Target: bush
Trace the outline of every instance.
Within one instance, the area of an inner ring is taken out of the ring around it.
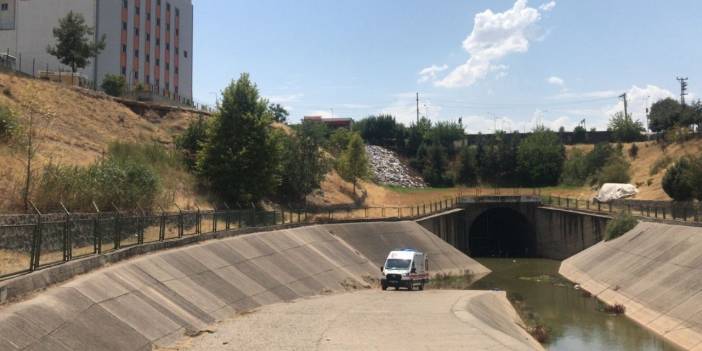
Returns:
[[[605,241],[609,241],[617,238],[633,229],[639,222],[628,212],[624,211],[621,212],[608,223],[605,231],[604,238]]]
[[[520,173],[525,176],[527,183],[532,186],[545,186],[556,185],[561,176],[562,171],[565,158],[565,149],[557,134],[546,129],[539,128],[519,144],[517,155],[517,163]]]
[[[608,160],[613,156],[617,154],[616,150],[608,143],[597,143],[594,148],[587,156],[587,175],[594,175],[607,164]]]
[[[170,150],[162,145],[155,142],[145,143],[113,142],[108,146],[107,159],[123,164],[128,163],[133,163],[143,165],[159,173],[164,173],[171,169],[180,169],[183,165],[183,160],[175,150]]]
[[[636,159],[638,155],[639,147],[635,144],[637,143],[633,143],[630,148],[629,151],[629,155],[632,159]]]
[[[631,142],[641,140],[643,137],[642,133],[645,129],[640,121],[634,121],[630,115],[626,115],[622,112],[618,112],[611,117],[608,128],[613,134],[614,139],[619,142]]]
[[[693,186],[692,182],[693,178],[693,161],[686,157],[683,157],[670,168],[668,170],[662,180],[662,186],[667,195],[676,201],[689,201],[693,199],[697,190]]]
[[[279,190],[280,195],[287,200],[294,201],[299,201],[314,190],[319,188],[322,181],[328,171],[328,165],[322,154],[322,149],[315,139],[309,137],[303,134],[298,136],[288,136],[281,133],[280,138],[282,139],[281,176],[281,184]]]
[[[460,151],[456,165],[456,169],[454,172],[454,183],[469,186],[473,186],[477,184],[478,178],[478,172],[475,152],[473,148],[469,147],[465,147]]]
[[[601,185],[607,183],[629,183],[631,180],[630,171],[630,163],[621,156],[613,156],[608,161],[606,165],[595,174],[592,184]]]
[[[202,118],[198,118],[198,119],[190,122],[185,132],[176,138],[176,147],[183,153],[187,166],[191,169],[195,168],[197,158],[197,154],[201,148],[203,142],[205,141],[207,130],[206,121]]]
[[[563,171],[561,175],[561,183],[565,185],[574,186],[582,186],[590,175],[588,174],[587,155],[582,150],[574,149],[569,158],[564,162]]]
[[[109,95],[117,97],[124,95],[126,91],[126,82],[125,78],[121,75],[113,75],[109,74],[104,77],[101,87],[104,92]]]
[[[16,137],[19,132],[19,124],[17,119],[9,108],[2,106],[0,109],[0,142],[6,142]]]
[[[123,163],[112,160],[105,160],[86,167],[72,166],[49,165],[45,168],[38,187],[37,202],[40,208],[53,210],[57,208],[60,201],[72,211],[93,211],[92,202],[94,201],[100,209],[112,210],[114,205],[123,210],[152,207],[160,190],[160,182],[157,174],[146,166],[132,162]]]
[[[654,176],[658,174],[661,170],[666,169],[673,161],[673,160],[670,156],[666,155],[663,156],[657,159],[651,167],[649,172],[650,176]]]
[[[423,179],[433,187],[444,187],[452,185],[452,179],[447,176],[446,172],[448,165],[446,149],[437,143],[434,143],[427,148],[427,155],[424,161],[423,174]]]

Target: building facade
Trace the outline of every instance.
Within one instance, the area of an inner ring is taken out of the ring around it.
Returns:
[[[47,47],[55,43],[52,31],[63,17],[71,11],[82,14],[87,25],[96,29],[95,38],[99,39],[104,35],[106,39],[106,48],[90,64],[78,73],[100,85],[106,74],[123,75],[131,88],[140,85],[157,95],[185,102],[192,100],[193,40],[193,6],[190,0],[0,0],[0,54],[8,54],[16,59],[16,68],[31,75],[44,70],[71,70],[46,52]]]

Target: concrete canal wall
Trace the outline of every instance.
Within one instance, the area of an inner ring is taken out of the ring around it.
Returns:
[[[689,226],[643,222],[639,224],[635,229],[616,239],[608,242],[602,242],[564,261],[560,269],[561,274],[610,305],[619,304],[626,306],[626,315],[642,325],[661,335],[672,342],[688,350],[702,351],[702,228]]]
[[[204,331],[213,323],[260,306],[315,295],[368,288],[379,275],[379,269],[388,251],[401,247],[413,247],[428,253],[432,272],[470,271],[477,275],[488,274],[487,269],[413,222],[381,222],[314,226],[260,233],[198,243],[193,245],[143,256],[83,275],[62,285],[54,287],[26,301],[8,305],[0,308],[0,350],[151,350],[153,345],[170,345],[185,334],[195,335]]]

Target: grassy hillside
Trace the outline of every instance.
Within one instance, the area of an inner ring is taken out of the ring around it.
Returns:
[[[137,115],[123,105],[114,101],[110,98],[49,82],[31,79],[0,73],[0,106],[8,106],[19,120],[20,125],[26,129],[28,117],[32,111],[42,111],[36,114],[36,132],[38,173],[41,166],[51,162],[67,165],[86,165],[92,163],[104,153],[109,143],[114,141],[131,142],[154,142],[169,146],[173,144],[173,138],[187,126],[189,120],[196,117],[188,113],[179,112],[160,117],[154,113],[148,113],[144,116]],[[24,168],[25,156],[21,146],[17,142],[0,144],[0,194],[0,212],[16,211],[21,208],[20,195],[25,172]],[[190,176],[185,173],[176,178],[180,180],[172,189],[168,189],[180,205],[187,206],[196,203],[196,198],[192,189]]]

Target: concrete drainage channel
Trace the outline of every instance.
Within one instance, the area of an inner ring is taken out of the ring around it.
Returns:
[[[208,330],[215,323],[262,306],[320,295],[368,289],[374,286],[378,271],[388,251],[400,247],[415,247],[431,256],[432,270],[436,272],[461,272],[468,270],[479,276],[489,273],[487,269],[413,222],[378,222],[309,226],[208,241],[135,258],[80,276],[25,301],[5,306],[0,311],[0,350],[148,350],[155,346],[172,346],[186,335],[196,335]],[[483,334],[526,345],[523,340],[512,340],[517,322],[504,296],[491,294],[489,299],[480,299],[480,305],[503,314],[504,321],[496,324],[484,323]],[[509,328],[503,331],[505,319]]]

